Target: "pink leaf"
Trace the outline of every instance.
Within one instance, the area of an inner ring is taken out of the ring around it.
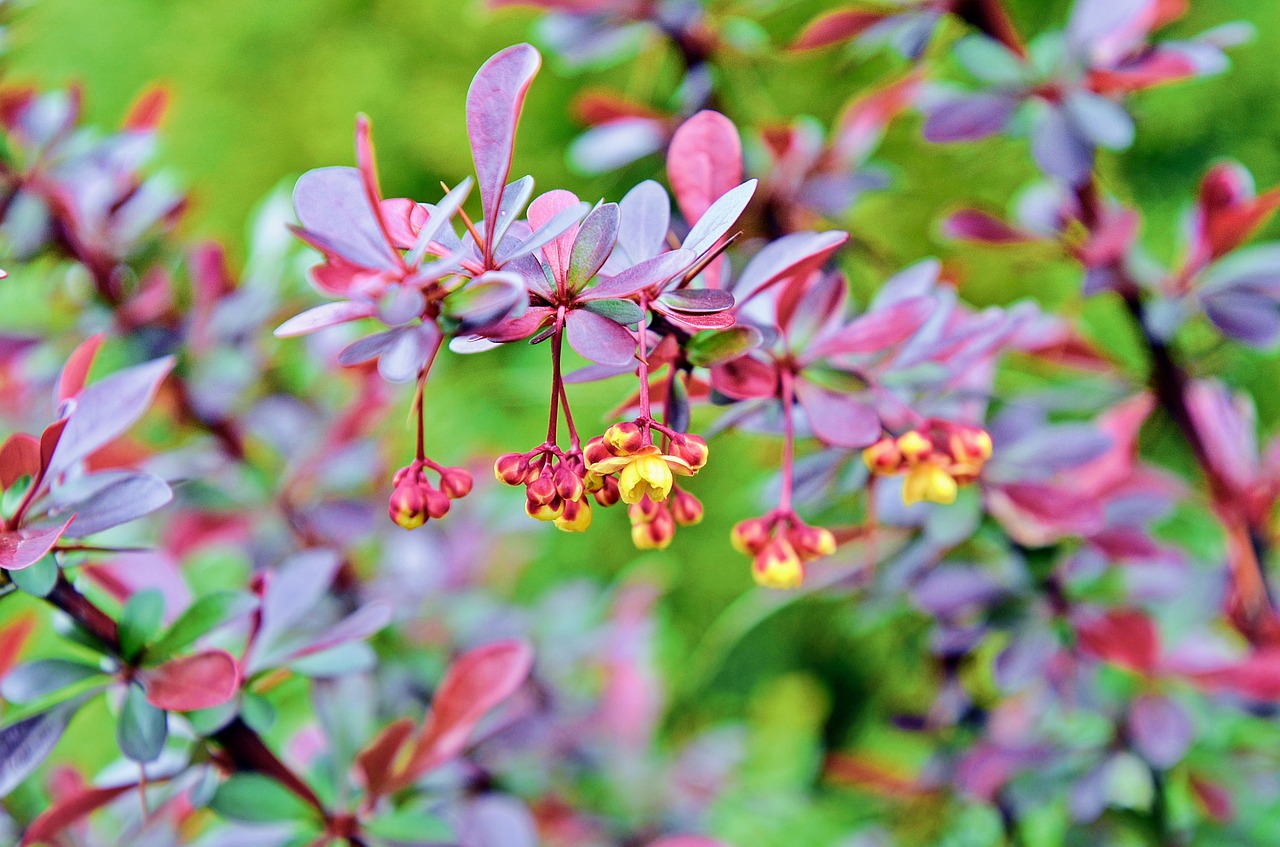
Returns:
[[[101,332],[85,340],[71,353],[60,375],[56,399],[59,404],[69,398],[76,396],[84,389],[90,368],[105,337]]]
[[[793,50],[806,50],[819,48],[857,37],[889,16],[890,13],[847,8],[827,12],[810,21],[792,45]]]
[[[700,219],[714,201],[742,181],[742,151],[738,132],[731,120],[717,112],[705,110],[691,117],[675,131],[668,151],[667,166],[669,178],[679,206],[686,219],[691,225]]]
[[[41,465],[40,442],[33,436],[22,433],[14,433],[0,447],[0,489],[6,489],[12,486],[23,476],[30,476],[34,479],[39,473]]]
[[[823,265],[839,247],[848,240],[848,233],[840,231],[821,232],[799,232],[786,235],[771,242],[757,253],[743,270],[735,286],[738,302],[742,303],[781,280],[805,274]]]
[[[519,44],[497,53],[486,62],[475,75],[467,95],[467,124],[479,185],[485,219],[486,250],[490,255],[494,245],[489,243],[498,223],[498,214],[514,151],[515,135],[520,114],[528,88],[540,66],[541,59],[537,50],[528,44]]]
[[[530,204],[527,215],[527,219],[531,227],[536,231],[549,223],[557,214],[576,207],[580,201],[572,192],[558,189],[540,195]],[[542,252],[556,280],[563,283],[569,264],[570,257],[579,227],[575,223],[543,247]]]
[[[371,316],[375,313],[376,307],[372,304],[350,301],[323,304],[301,313],[287,320],[276,329],[274,333],[277,337],[289,337],[303,335],[325,328]]]
[[[943,223],[943,232],[946,237],[956,240],[996,244],[1024,243],[1034,239],[1031,235],[1015,228],[988,213],[974,209],[962,209],[949,216]]]
[[[818,438],[830,445],[856,449],[872,444],[881,434],[880,419],[874,408],[868,404],[823,388],[801,378],[795,382],[796,396],[804,410],[811,429]]]
[[[190,711],[215,707],[230,701],[238,693],[240,681],[240,669],[235,659],[224,650],[212,650],[172,660],[145,672],[147,702],[166,711]]]
[[[936,306],[934,299],[925,295],[905,299],[859,317],[838,332],[821,340],[803,355],[806,362],[829,356],[876,353],[908,339],[920,328]]]
[[[481,719],[505,700],[523,684],[532,669],[533,653],[526,643],[515,641],[503,641],[476,648],[463,655],[451,665],[437,691],[412,757],[397,782],[410,781],[459,755],[467,744],[472,732]]]
[[[54,547],[75,516],[71,516],[62,526],[40,529],[20,529],[0,533],[0,567],[9,570],[20,570],[35,564]]]
[[[1147,616],[1137,610],[1119,609],[1077,624],[1076,629],[1081,649],[1097,658],[1140,673],[1148,673],[1155,669],[1160,657],[1159,636],[1153,623]]]

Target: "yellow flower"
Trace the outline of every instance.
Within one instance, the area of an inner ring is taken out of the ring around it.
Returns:
[[[784,538],[776,538],[765,546],[754,559],[752,571],[756,583],[763,587],[778,589],[791,589],[799,587],[803,583],[804,571],[802,560],[792,545]]]
[[[621,500],[628,505],[639,503],[646,495],[655,502],[663,502],[669,495],[674,481],[673,474],[692,475],[693,470],[682,458],[664,454],[654,445],[649,445],[630,455],[610,458],[594,463],[589,468],[590,472],[602,475],[619,472],[618,483]]]
[[[923,501],[927,501],[943,504],[952,504],[956,499],[958,487],[955,479],[944,469],[936,464],[926,462],[914,466],[908,471],[904,480],[902,496],[905,504],[910,505]]]

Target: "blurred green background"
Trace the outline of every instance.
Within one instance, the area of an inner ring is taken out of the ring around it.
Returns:
[[[465,90],[475,69],[495,50],[528,38],[535,13],[525,10],[484,11],[478,3],[453,0],[40,0],[23,7],[11,32],[8,80],[46,87],[83,83],[89,123],[115,127],[136,96],[158,81],[173,92],[160,160],[194,195],[187,234],[217,238],[243,258],[245,222],[264,195],[310,167],[352,163],[352,120],[358,111],[372,116],[384,194],[430,200],[471,170],[463,114]],[[892,666],[894,657],[921,655],[922,623],[899,611],[861,624],[843,599],[810,599],[776,614],[731,650],[719,673],[695,682],[703,714],[748,712],[763,732],[749,773],[758,781],[805,782],[819,741],[851,737],[864,717],[928,702],[927,669]],[[938,147],[923,144],[918,117],[908,116],[893,127],[876,157],[896,175],[892,189],[864,199],[846,222],[861,246],[847,258],[847,268],[862,293],[912,260],[939,254],[961,276],[964,295],[976,304],[1007,303],[1027,295],[1068,314],[1079,314],[1094,339],[1140,368],[1111,301],[1080,302],[1078,270],[1039,248],[1001,252],[955,248],[939,238],[936,224],[944,212],[969,201],[1000,209],[1034,174],[1023,142],[1001,141]],[[1280,4],[1272,0],[1192,0],[1193,11],[1172,32],[1187,35],[1234,19],[1254,22],[1258,38],[1232,52],[1234,68],[1222,76],[1147,93],[1137,99],[1138,142],[1132,150],[1103,162],[1107,187],[1145,209],[1144,239],[1157,258],[1170,258],[1180,220],[1208,163],[1225,156],[1243,161],[1263,187],[1280,182],[1280,70]],[[606,579],[629,567],[659,567],[671,584],[672,633],[665,658],[672,671],[699,670],[697,646],[708,632],[740,632],[732,624],[764,616],[778,601],[753,589],[746,560],[731,551],[726,537],[733,522],[760,512],[767,469],[776,466],[777,444],[729,434],[714,441],[710,466],[690,487],[709,503],[706,523],[682,531],[671,549],[659,556],[632,553],[621,509],[605,513],[585,538],[543,531],[544,544],[522,587],[530,595],[577,574]],[[680,73],[674,56],[653,48],[617,66],[569,74],[550,56],[530,95],[519,137],[514,172],[535,174],[540,188],[567,187],[586,199],[617,199],[636,180],[662,174],[656,157],[601,178],[570,172],[563,153],[580,129],[567,114],[572,96],[587,86],[605,85],[664,108]],[[447,461],[533,446],[545,424],[545,351],[502,351],[485,359],[448,363],[432,388],[432,434]],[[743,126],[809,114],[827,123],[852,95],[906,70],[901,60],[832,50],[796,57],[766,50],[727,51],[720,66],[724,109]],[[783,44],[828,3],[746,0],[711,4],[716,13],[737,17],[744,42]],[[1255,389],[1264,422],[1280,416],[1276,361],[1216,351],[1213,363],[1231,382]],[[1068,0],[1009,0],[1019,27],[1031,34],[1063,24]],[[804,826],[819,825],[780,797],[768,818],[789,843],[806,844]],[[623,391],[607,384],[580,390],[579,421],[599,421]],[[887,742],[873,731],[858,737],[865,750]],[[837,509],[819,517],[837,525],[854,517]],[[904,759],[903,735],[893,734],[897,758]],[[786,746],[799,737],[813,744],[801,751]],[[753,844],[776,843],[758,832]]]

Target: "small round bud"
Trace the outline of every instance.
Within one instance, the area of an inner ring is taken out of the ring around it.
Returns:
[[[902,454],[898,447],[896,439],[890,436],[885,436],[863,450],[862,457],[865,464],[872,473],[882,475],[888,475],[896,473],[901,469],[903,458]]]
[[[564,511],[565,502],[557,496],[553,496],[551,500],[545,503],[538,503],[531,499],[526,498],[526,514],[537,520],[547,522],[554,521],[561,517]]]
[[[565,464],[561,463],[556,469],[553,475],[554,484],[558,494],[567,501],[580,499],[584,491],[584,484],[581,477]]]
[[[787,538],[801,558],[807,561],[811,561],[825,557],[834,553],[837,547],[835,538],[831,532],[825,528],[800,524],[791,529],[788,533]]]
[[[613,457],[608,445],[606,444],[603,436],[596,436],[588,441],[584,446],[583,451],[583,457],[588,467]]]
[[[704,516],[703,506],[696,496],[682,489],[678,489],[673,493],[670,503],[671,512],[677,524],[684,526],[694,525],[700,523]]]
[[[669,546],[674,537],[676,528],[674,520],[666,509],[661,509],[652,521],[633,523],[632,530],[632,540],[637,548],[643,550],[661,550]]]
[[[928,457],[933,449],[933,444],[931,440],[916,430],[910,430],[897,438],[896,445],[904,460],[911,464],[917,463]]]
[[[554,521],[558,529],[568,532],[585,532],[592,523],[592,508],[588,499],[584,497],[580,499],[565,501],[562,515]]]
[[[709,448],[705,440],[696,435],[678,433],[672,437],[670,449],[672,455],[685,461],[693,471],[697,471],[706,465],[709,455]]]
[[[469,494],[473,486],[473,479],[471,474],[462,468],[447,468],[441,473],[440,484],[440,490],[451,499],[459,499]]]
[[[664,511],[664,505],[645,496],[640,502],[628,506],[628,515],[633,525],[637,523],[647,523],[653,521],[657,516],[659,512]]]
[[[524,484],[527,480],[530,469],[527,456],[517,453],[509,453],[499,456],[494,465],[495,476],[499,482],[513,486]]]
[[[739,552],[753,556],[760,552],[770,540],[770,523],[763,517],[745,519],[734,526],[731,535],[731,544]]]
[[[603,435],[604,442],[614,456],[623,456],[630,455],[640,449],[643,444],[643,434],[641,428],[635,422],[623,422],[611,426],[606,429]]]
[[[801,585],[804,577],[804,568],[801,559],[790,543],[784,538],[775,538],[758,553],[753,562],[752,570],[755,581],[763,587],[778,589],[792,589]]]
[[[557,497],[556,487],[552,473],[542,473],[527,484],[527,495],[530,502],[540,505],[548,504]]]
[[[451,505],[450,499],[443,491],[423,485],[427,511],[430,517],[437,519],[444,517],[449,512]]]
[[[621,499],[621,495],[617,480],[612,476],[606,476],[601,478],[601,486],[594,494],[597,503],[603,507],[609,507],[618,503]]]
[[[427,489],[412,476],[401,475],[400,481],[395,487],[388,501],[388,515],[397,526],[407,530],[418,528],[427,522],[429,509],[426,494]]]

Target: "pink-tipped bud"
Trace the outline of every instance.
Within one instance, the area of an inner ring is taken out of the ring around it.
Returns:
[[[534,519],[546,522],[555,521],[563,515],[565,505],[564,501],[557,496],[553,496],[551,500],[545,503],[538,503],[529,498],[526,499],[526,514]]]
[[[444,517],[449,512],[451,505],[451,500],[443,491],[423,485],[427,511],[430,517],[437,519]]]
[[[837,545],[834,535],[825,528],[801,524],[797,524],[787,534],[788,539],[801,558],[807,561],[811,561],[825,557],[834,553]]]
[[[417,461],[407,466],[398,469],[393,476],[392,481],[393,486],[399,486],[404,479],[411,474],[416,477],[422,466]]]
[[[889,475],[897,473],[902,468],[903,456],[898,447],[896,439],[890,436],[885,436],[863,450],[862,457],[869,470],[874,474],[883,475]]]
[[[734,526],[731,535],[731,544],[738,551],[747,555],[755,556],[769,543],[771,526],[769,521],[763,517],[745,519]]]
[[[953,460],[960,463],[980,465],[992,456],[993,445],[989,434],[979,427],[958,424],[950,426],[951,430],[948,447]]]
[[[803,583],[804,569],[801,559],[790,543],[784,538],[779,537],[774,539],[754,557],[752,570],[755,581],[763,587],[778,589],[790,589],[798,587]]]
[[[526,456],[518,453],[507,453],[498,457],[494,466],[495,477],[500,482],[513,486],[525,484],[528,478],[530,467]]]
[[[582,478],[563,462],[556,469],[553,475],[554,484],[558,494],[567,501],[580,499],[584,491],[584,484]]]
[[[447,468],[441,473],[440,484],[440,490],[451,499],[459,499],[469,494],[473,487],[473,479],[471,474],[462,468]]]
[[[670,446],[671,454],[687,463],[692,470],[696,472],[706,465],[709,455],[709,449],[705,440],[696,435],[678,433],[672,437]]]
[[[670,508],[675,521],[682,526],[688,526],[700,523],[704,516],[703,506],[696,496],[682,489],[677,489],[673,494],[670,500]]]
[[[617,456],[628,456],[640,449],[643,444],[643,434],[641,428],[635,422],[623,422],[608,427],[603,434],[603,439],[611,454]]]
[[[933,442],[923,434],[915,430],[911,430],[896,438],[896,445],[905,462],[909,464],[916,464],[928,458],[934,448]]]
[[[427,488],[412,475],[400,475],[400,480],[388,499],[388,514],[392,521],[401,528],[409,530],[422,526],[428,520],[429,510],[427,498]]]
[[[593,493],[597,503],[603,507],[608,508],[620,502],[621,496],[620,489],[616,478],[612,476],[606,476],[601,478],[601,483],[599,489]]]
[[[646,496],[636,503],[628,506],[628,514],[631,524],[652,522],[660,512],[664,511],[664,504],[654,501]]]
[[[651,521],[635,523],[632,526],[632,540],[637,548],[643,550],[661,550],[669,546],[675,535],[676,526],[673,517],[666,509],[661,509]]]
[[[527,484],[527,495],[530,502],[540,505],[548,504],[557,497],[556,487],[552,473],[542,473]]]

